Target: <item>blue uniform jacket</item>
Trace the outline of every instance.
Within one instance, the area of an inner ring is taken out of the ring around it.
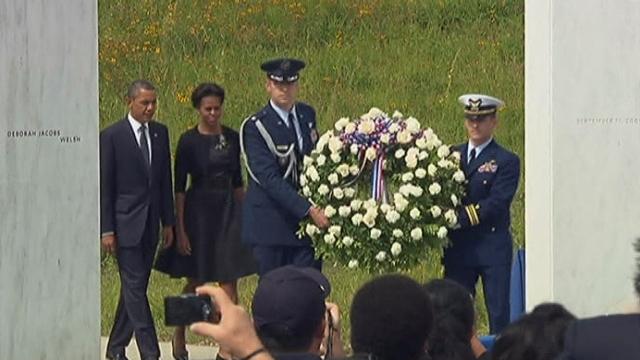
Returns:
[[[458,212],[458,217],[460,228],[450,232],[451,246],[444,251],[444,265],[482,266],[511,264],[512,258],[512,237],[510,231],[510,206],[518,185],[520,170],[520,161],[517,155],[503,148],[493,140],[471,163],[467,165],[467,152],[468,144],[460,145],[457,150],[461,152],[461,164],[467,179],[467,193]]]
[[[297,141],[293,126],[288,128],[269,103],[264,108],[246,122],[242,132],[245,154],[248,165],[260,183],[259,185],[249,176],[247,193],[244,202],[242,230],[243,243],[266,246],[280,245],[293,246],[309,246],[309,238],[300,239],[296,234],[301,220],[306,216],[311,205],[309,201],[298,193],[299,189],[291,178],[282,179],[286,168],[268,148],[266,143],[256,127],[256,119],[260,120],[274,141],[277,150],[281,151]],[[317,139],[315,111],[311,106],[303,103],[296,103],[295,108],[303,141],[303,149],[296,148],[299,166],[301,170],[303,156],[309,154],[313,148]]]

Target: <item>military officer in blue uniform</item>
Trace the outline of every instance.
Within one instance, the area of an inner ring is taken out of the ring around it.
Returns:
[[[518,186],[520,170],[520,161],[518,156],[499,145],[493,137],[498,121],[498,110],[504,105],[501,100],[487,95],[469,94],[461,96],[458,100],[464,107],[465,125],[468,135],[468,142],[457,147],[461,154],[461,166],[467,179],[466,195],[458,212],[459,228],[450,233],[451,245],[444,253],[445,277],[456,281],[463,285],[475,296],[475,285],[481,277],[489,319],[491,333],[497,334],[509,323],[510,311],[509,293],[512,256],[512,236],[510,232],[511,217],[510,212],[511,203]]]
[[[321,263],[315,259],[315,255],[309,237],[300,237],[296,234],[301,220],[309,215],[318,227],[327,228],[329,222],[322,209],[314,206],[300,194],[298,181],[303,157],[311,152],[318,138],[315,111],[310,105],[296,101],[299,85],[299,71],[305,67],[305,63],[299,60],[283,58],[265,62],[260,67],[267,73],[266,89],[270,97],[268,104],[261,110],[244,121],[241,127],[241,145],[245,160],[249,179],[248,189],[243,207],[242,236],[243,242],[251,246],[261,275],[271,270],[285,265],[312,266],[319,268]]]

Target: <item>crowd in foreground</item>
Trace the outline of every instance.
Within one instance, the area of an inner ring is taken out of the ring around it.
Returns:
[[[640,359],[640,344],[637,340],[640,328],[640,314],[625,314],[578,319],[560,304],[548,303],[539,305],[516,321],[510,324],[498,335],[490,352],[483,346],[475,332],[473,299],[465,288],[452,280],[437,279],[422,285],[408,277],[396,274],[380,276],[363,285],[355,294],[350,311],[352,354],[346,354],[340,335],[340,312],[336,305],[326,301],[331,289],[327,279],[315,269],[287,266],[272,271],[262,277],[255,294],[251,310],[253,317],[241,306],[233,303],[222,289],[208,286],[198,288],[197,293],[211,295],[221,315],[220,323],[195,323],[190,329],[199,334],[209,336],[230,352],[233,358],[245,360],[338,358],[392,360],[463,360],[470,359],[524,360]],[[637,294],[640,299],[640,260],[634,284]],[[640,251],[640,240],[635,247]]]

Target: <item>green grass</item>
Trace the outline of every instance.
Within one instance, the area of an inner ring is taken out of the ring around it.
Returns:
[[[143,0],[136,2],[121,0],[99,1],[100,61],[100,126],[104,127],[121,118],[126,112],[123,95],[128,83],[137,78],[147,78],[156,84],[159,94],[158,119],[169,127],[173,146],[182,132],[196,123],[198,118],[187,100],[193,87],[202,81],[214,81],[225,87],[227,94],[224,122],[237,129],[243,119],[263,106],[267,100],[260,64],[263,60],[280,56],[301,57],[309,64],[302,74],[300,99],[313,105],[317,111],[320,131],[325,130],[339,117],[359,115],[374,105],[391,113],[396,109],[432,127],[446,143],[459,143],[466,140],[457,96],[470,92],[489,93],[506,101],[497,136],[499,142],[524,157],[524,2],[520,0],[429,0],[415,1],[373,0],[321,0],[208,0]],[[335,289],[331,298],[342,307],[348,325],[348,308],[355,289],[372,276],[329,265],[325,268]],[[149,295],[160,339],[168,339],[171,331],[162,325],[162,297],[180,292],[183,283],[154,272],[150,285]],[[118,295],[118,275],[112,259],[104,259],[102,270],[102,334],[108,335]],[[517,244],[524,244],[523,173],[513,206],[513,232]],[[420,281],[441,276],[440,259],[432,258],[409,274]],[[253,277],[240,281],[241,301],[248,306],[257,279]],[[479,330],[486,333],[486,311],[479,305]],[[190,339],[201,343],[201,337]]]

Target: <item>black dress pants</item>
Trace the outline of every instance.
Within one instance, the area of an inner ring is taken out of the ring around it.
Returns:
[[[112,356],[118,354],[123,354],[133,335],[135,333],[137,345],[142,359],[158,359],[160,354],[155,327],[147,296],[147,289],[158,239],[152,238],[151,233],[158,233],[152,230],[151,225],[147,223],[144,234],[139,244],[132,247],[117,247],[117,259],[121,284],[120,295],[113,326],[107,347],[107,355]]]

